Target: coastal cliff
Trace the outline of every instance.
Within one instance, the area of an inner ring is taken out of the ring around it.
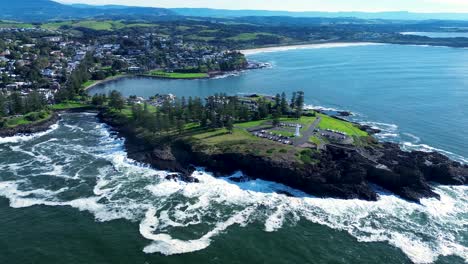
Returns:
[[[59,121],[60,117],[56,112],[53,112],[50,117],[45,120],[34,123],[29,124],[19,125],[15,127],[9,128],[4,128],[0,129],[0,137],[8,137],[15,136],[21,134],[31,134],[41,132],[48,130],[51,126]]]
[[[192,138],[177,137],[160,139],[157,143],[149,144],[145,139],[137,137],[132,127],[121,123],[101,113],[98,116],[101,121],[109,125],[122,136],[126,138],[125,145],[129,157],[139,162],[146,163],[158,169],[179,172],[182,180],[197,181],[189,175],[195,170],[194,166],[201,166],[217,175],[228,175],[240,170],[250,178],[256,178],[281,183],[318,197],[330,197],[350,199],[377,200],[378,196],[375,185],[394,193],[408,200],[418,202],[422,198],[439,196],[431,188],[430,182],[438,184],[462,185],[468,183],[468,166],[453,161],[441,154],[434,152],[430,153],[422,152],[406,152],[400,149],[399,145],[392,143],[383,143],[373,147],[352,148],[336,145],[328,145],[324,150],[306,152],[312,162],[306,164],[299,162],[295,159],[281,158],[274,158],[253,153],[243,153],[233,150],[216,151]],[[233,180],[245,180],[241,178]]]

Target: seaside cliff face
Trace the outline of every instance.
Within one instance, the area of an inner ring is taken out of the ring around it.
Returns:
[[[158,169],[180,172],[180,179],[188,181],[197,181],[190,177],[195,165],[203,167],[217,175],[228,175],[240,170],[249,177],[278,182],[318,197],[330,197],[350,199],[376,200],[378,196],[375,190],[374,184],[398,195],[405,199],[417,202],[424,197],[439,197],[432,189],[429,182],[453,185],[463,185],[468,183],[468,166],[457,163],[438,153],[412,152],[402,151],[398,145],[393,143],[383,143],[381,147],[362,149],[343,148],[339,146],[328,146],[326,150],[312,153],[314,160],[319,161],[312,164],[303,164],[294,160],[282,159],[272,159],[267,156],[232,152],[214,152],[207,151],[206,147],[190,139],[182,138],[164,141],[156,146],[151,146],[142,139],[136,137],[132,128],[115,123],[112,119],[99,114],[100,120],[110,125],[126,139],[125,145],[129,157],[139,162],[149,164]],[[371,155],[378,158],[374,160],[367,159],[365,155]],[[241,181],[242,179],[232,179]]]
[[[11,128],[4,128],[0,129],[0,137],[9,137],[21,134],[31,134],[41,132],[48,130],[51,126],[59,121],[60,117],[56,112],[52,113],[51,117],[46,120],[32,124],[21,125]]]

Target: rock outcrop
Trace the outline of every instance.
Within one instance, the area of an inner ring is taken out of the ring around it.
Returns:
[[[45,131],[49,129],[53,124],[57,123],[60,118],[60,116],[56,113],[52,113],[51,117],[49,119],[38,122],[33,124],[29,124],[21,125],[11,128],[4,128],[0,129],[0,137],[9,137],[22,134],[31,134]]]
[[[406,152],[400,149],[399,145],[392,143],[383,143],[378,147],[361,149],[330,145],[324,150],[311,153],[313,159],[318,161],[312,164],[304,164],[296,161],[284,160],[273,160],[267,156],[241,153],[209,153],[203,147],[188,139],[163,140],[158,144],[151,146],[142,139],[137,138],[131,128],[117,125],[112,119],[100,116],[101,120],[112,126],[123,136],[127,139],[125,144],[129,157],[140,162],[148,164],[158,169],[171,171],[180,173],[182,180],[195,181],[190,176],[194,169],[193,165],[203,167],[217,175],[227,175],[240,170],[249,177],[278,182],[318,197],[331,197],[347,199],[377,200],[378,196],[373,185],[377,185],[408,200],[418,202],[422,198],[439,196],[433,191],[429,181],[442,184],[463,185],[468,183],[468,166],[453,161],[440,153],[412,152]]]

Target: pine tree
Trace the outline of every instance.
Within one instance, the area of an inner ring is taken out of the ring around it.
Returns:
[[[232,118],[228,118],[226,124],[226,128],[229,132],[230,133],[232,134],[233,132],[234,127],[233,124]]]
[[[109,107],[116,109],[120,111],[125,107],[125,100],[121,94],[121,93],[115,90],[114,90],[110,92],[109,97]]]
[[[296,92],[293,92],[292,94],[291,103],[290,101],[290,106],[291,108],[295,108],[296,102]]]
[[[304,92],[300,91],[301,92],[297,92],[297,96],[295,105],[296,109],[296,117],[299,118],[302,114],[304,107]]]
[[[7,115],[6,103],[7,103],[6,97],[2,94],[4,93],[0,93],[0,117],[3,117]]]
[[[9,100],[10,98],[10,113],[13,114],[19,115],[24,113],[24,107],[23,100],[21,96],[18,92],[15,92],[11,94]]]
[[[287,113],[288,111],[288,105],[286,95],[284,92],[281,95],[281,104],[280,102],[281,108],[281,114],[283,115]]]

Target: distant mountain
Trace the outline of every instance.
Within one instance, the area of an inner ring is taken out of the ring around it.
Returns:
[[[6,20],[25,21],[35,22],[56,19],[73,19],[95,17],[124,17],[147,18],[156,18],[166,16],[176,16],[174,12],[167,9],[158,8],[142,7],[112,6],[69,5],[65,5],[49,0],[0,0],[0,19]]]
[[[278,16],[301,17],[318,17],[329,18],[350,17],[362,19],[377,19],[400,20],[429,20],[433,19],[442,20],[468,20],[468,13],[422,13],[400,12],[319,12],[300,12],[278,11],[256,10],[228,10],[220,9],[198,8],[173,8],[171,10],[182,16],[209,17],[226,18],[261,16]]]

